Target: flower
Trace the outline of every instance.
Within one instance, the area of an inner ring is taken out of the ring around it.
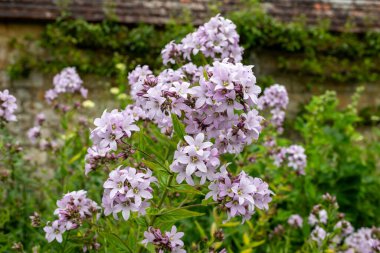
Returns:
[[[306,161],[307,157],[306,157],[304,148],[302,146],[296,145],[290,145],[292,146],[288,147],[286,151],[287,155],[288,162],[288,166],[292,168],[296,171],[301,174],[305,174],[304,170],[306,166]]]
[[[358,231],[352,234],[345,239],[345,244],[350,249],[346,251],[352,250],[352,252],[367,253],[372,253],[379,252],[380,239],[375,235],[377,234],[378,235],[380,231],[380,228],[360,228]]]
[[[31,143],[35,144],[37,141],[37,140],[41,135],[41,127],[39,126],[35,126],[31,128],[27,131],[27,135]]]
[[[308,223],[312,226],[316,225],[317,224],[325,224],[327,223],[328,215],[326,210],[322,209],[321,209],[320,205],[315,205],[317,206],[314,206],[312,211],[308,218]]]
[[[297,214],[293,214],[295,215],[291,215],[288,219],[288,224],[296,228],[302,228],[303,224],[303,220],[301,216]]]
[[[259,178],[254,178],[248,175],[243,170],[238,176],[234,177],[229,174],[226,169],[227,165],[221,167],[221,172],[217,173],[216,178],[208,187],[211,191],[206,195],[206,199],[212,197],[214,201],[217,201],[222,207],[227,209],[228,220],[237,216],[241,216],[243,221],[250,219],[253,214],[254,214],[255,208],[264,209],[268,209],[268,204],[271,200],[272,191],[268,190],[268,185]]]
[[[297,145],[292,145],[288,147],[280,148],[274,153],[273,152],[272,158],[274,159],[274,163],[277,167],[281,166],[284,162],[286,162],[288,167],[292,168],[297,174],[304,175],[305,173],[305,168],[307,164],[307,157],[305,153],[305,149],[301,146]]]
[[[283,85],[275,84],[265,89],[263,95],[259,97],[258,105],[260,110],[268,109],[272,116],[270,121],[277,130],[281,133],[282,131],[282,127],[285,117],[285,111],[287,107],[289,100],[286,88]]]
[[[53,81],[54,88],[49,90],[45,93],[45,98],[48,103],[50,103],[57,98],[59,94],[64,93],[78,93],[84,98],[88,97],[87,96],[88,91],[82,85],[83,82],[76,71],[75,67],[68,67],[63,69],[60,73],[54,76]]]
[[[7,89],[6,90],[0,91],[0,121],[9,122],[16,121],[17,119],[14,113],[16,111],[17,107],[16,98],[12,95],[11,95]]]
[[[137,212],[140,214],[144,214],[146,209],[149,205],[147,201],[153,198],[152,194],[153,190],[150,184],[158,180],[152,176],[152,172],[148,169],[140,170],[139,171],[131,167],[122,168],[120,165],[117,169],[110,172],[109,177],[106,181],[103,186],[105,190],[103,194],[102,203],[105,215],[113,214],[115,219],[118,219],[117,214],[121,211],[124,220],[128,220],[130,216],[131,212]]]
[[[48,225],[44,227],[44,230],[46,234],[46,238],[49,243],[53,241],[53,240],[57,240],[57,242],[61,243],[63,239],[62,236],[62,235],[66,230],[66,228],[64,224],[59,222],[60,221],[56,220],[51,224],[51,226]]]
[[[326,231],[322,228],[318,226],[317,225],[311,233],[311,238],[312,240],[317,242],[319,246],[320,245],[321,245],[323,241],[326,237],[327,235]]]
[[[134,124],[135,120],[133,116],[127,111],[119,111],[116,109],[110,112],[104,111],[101,118],[96,118],[94,122],[96,128],[92,130],[90,136],[95,146],[99,149],[103,149],[107,151],[116,151],[118,143],[125,137],[129,138],[133,131],[140,131],[139,127]]]
[[[74,229],[81,226],[86,219],[90,219],[94,216],[96,217],[100,209],[97,203],[87,197],[87,192],[83,190],[75,191],[65,194],[63,198],[56,203],[58,207],[53,213],[58,216],[58,219],[52,222],[53,223],[44,227],[44,231],[46,232],[46,239],[51,243],[55,238],[60,244],[62,241],[62,235],[65,231]]]
[[[177,230],[176,226],[172,226],[171,231],[167,231],[163,235],[160,229],[158,229],[151,227],[148,228],[148,231],[145,231],[144,234],[145,239],[141,242],[146,246],[150,243],[151,243],[155,246],[156,250],[156,252],[164,253],[165,252],[184,253],[187,251],[183,249],[182,249],[184,245],[183,241],[181,239],[185,233],[181,232],[177,232]]]
[[[207,180],[205,179],[213,180],[216,169],[220,162],[219,162],[217,149],[211,147],[214,145],[210,142],[204,142],[205,138],[204,133],[200,133],[194,138],[188,135],[184,137],[187,145],[181,146],[179,145],[174,155],[174,160],[170,167],[172,171],[179,173],[176,178],[178,183],[180,183],[185,179],[189,185],[195,185],[192,177],[194,175],[202,179],[200,182],[202,184]]]
[[[216,60],[224,59],[228,59],[233,62],[240,62],[242,59],[243,48],[239,46],[239,36],[236,30],[236,26],[229,20],[218,15],[208,20],[210,21],[201,26],[194,32],[189,34],[184,38],[182,39],[181,43],[177,44],[172,41],[164,47],[161,53],[162,55],[164,66],[169,63],[174,64],[181,60],[191,60],[191,56],[201,53],[206,57],[209,57]]]

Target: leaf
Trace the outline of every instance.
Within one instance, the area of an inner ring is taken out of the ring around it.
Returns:
[[[206,234],[204,230],[200,224],[196,221],[195,220],[195,224],[201,236],[201,238],[207,238]]]
[[[172,188],[177,192],[182,193],[197,194],[201,195],[205,195],[205,194],[198,190],[197,190],[193,187],[189,185],[177,185],[170,187]]]
[[[180,122],[176,114],[171,114],[173,125],[174,130],[177,135],[178,136],[182,139],[184,138],[185,134],[185,129],[184,125]]]
[[[265,243],[265,240],[263,240],[259,241],[253,242],[248,245],[251,249],[254,248],[255,248]]]
[[[80,158],[83,157],[84,153],[86,152],[86,148],[83,149],[79,152],[73,157],[69,160],[69,164],[71,165],[72,164]]]
[[[164,211],[164,213],[158,215],[157,221],[161,223],[173,223],[179,220],[187,219],[188,218],[200,216],[204,215],[204,213],[200,213],[198,212],[192,211],[185,209],[174,209],[172,210]]]
[[[241,225],[241,222],[228,222],[220,225],[222,226],[220,227],[235,227]]]
[[[243,235],[243,241],[245,245],[249,245],[250,244],[250,240],[248,235],[249,234],[245,233]]]
[[[117,235],[113,233],[109,233],[105,234],[106,233],[101,233],[101,235],[109,241],[111,245],[121,251],[118,252],[128,252],[132,253],[133,252],[125,242]]]

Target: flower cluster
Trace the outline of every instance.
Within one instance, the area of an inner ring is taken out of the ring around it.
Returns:
[[[284,162],[288,165],[287,166],[295,170],[297,174],[304,175],[305,173],[305,168],[307,164],[307,157],[305,153],[305,149],[301,146],[297,145],[291,145],[291,146],[283,148],[279,148],[272,156],[274,160],[274,164],[278,167],[282,165]]]
[[[345,243],[348,247],[349,249],[344,252],[348,253],[352,253],[356,252],[363,253],[371,253],[380,252],[380,228],[361,228],[356,232],[352,234],[345,239]]]
[[[109,173],[109,177],[103,186],[105,190],[104,191],[102,201],[102,206],[104,209],[104,214],[108,216],[112,213],[115,219],[118,219],[118,213],[121,212],[124,220],[128,220],[132,211],[143,215],[145,214],[145,210],[149,205],[148,199],[149,200],[153,198],[152,194],[153,190],[150,184],[158,180],[152,176],[152,171],[145,169],[145,171],[139,171],[134,168],[130,167],[121,168],[121,166]]]
[[[152,243],[155,247],[156,248],[156,252],[161,253],[167,252],[180,253],[186,253],[186,250],[183,249],[184,244],[182,240],[181,239],[185,233],[181,232],[177,232],[177,230],[176,226],[172,226],[171,231],[169,232],[165,232],[163,235],[161,231],[162,230],[151,227],[148,228],[148,231],[145,231],[144,234],[145,239],[141,242],[147,247],[148,243]]]
[[[149,66],[145,65],[141,67],[139,64],[135,69],[128,74],[128,80],[129,84],[134,84],[140,81],[140,79],[144,80],[147,75],[151,75],[153,74],[151,70],[150,71]],[[135,98],[136,96],[136,89],[137,89],[135,85],[133,85],[132,87],[131,85],[131,90],[130,92],[132,97]]]
[[[139,127],[134,124],[135,120],[132,114],[130,114],[129,110],[119,111],[115,109],[108,113],[106,109],[100,118],[96,118],[94,122],[96,128],[91,131],[90,137],[93,143],[97,150],[101,152],[116,151],[118,146],[124,137],[130,138],[132,131],[140,131]]]
[[[87,192],[83,190],[68,193],[60,200],[56,202],[58,207],[55,211],[54,214],[58,216],[58,219],[54,221],[50,224],[49,223],[43,228],[46,233],[46,239],[50,242],[57,240],[58,242],[62,242],[62,234],[66,231],[70,230],[75,229],[81,226],[84,220],[88,219],[98,214],[100,209],[96,202],[92,201],[91,199],[87,198]]]
[[[8,90],[2,90],[4,91],[0,91],[0,121],[8,122],[15,121],[17,120],[16,115],[15,117],[14,113],[17,108],[16,98],[12,95],[10,94]]]
[[[277,130],[280,134],[283,130],[282,126],[285,118],[285,111],[287,107],[289,100],[286,88],[283,85],[275,84],[265,89],[263,95],[259,99],[259,104],[258,102],[259,109],[264,110],[266,109],[270,111],[271,115],[271,120],[270,120],[273,125]]]
[[[217,179],[209,185],[210,192],[206,195],[206,199],[212,197],[214,201],[216,201],[222,205],[222,208],[227,210],[228,220],[237,216],[241,216],[243,221],[249,220],[254,213],[256,208],[263,209],[268,209],[268,203],[272,200],[271,196],[273,193],[269,189],[267,184],[258,178],[254,178],[248,175],[243,170],[238,176],[234,177],[228,173],[225,166],[223,166],[217,176]]]
[[[46,117],[44,113],[38,113],[35,119],[35,123],[34,127],[30,128],[27,132],[27,136],[29,140],[32,144],[35,144],[41,136],[41,127],[46,120]]]
[[[83,82],[77,73],[75,67],[68,67],[66,68],[65,68],[58,74],[53,78],[53,82],[54,88],[49,90],[45,93],[45,98],[48,103],[52,103],[58,96],[59,94],[64,93],[80,93],[85,99],[87,96],[88,91],[82,85]]]
[[[308,223],[312,226],[316,225],[317,224],[327,224],[328,217],[327,212],[325,209],[321,209],[323,208],[319,205],[315,205],[317,206],[314,206],[311,213],[308,218]]]
[[[178,173],[176,180],[179,184],[185,180],[189,185],[194,185],[193,174],[200,179],[200,184],[205,184],[206,179],[210,181],[214,180],[217,167],[219,166],[220,162],[218,158],[218,152],[216,148],[212,148],[213,144],[210,142],[204,142],[205,137],[203,133],[199,133],[194,139],[190,136],[185,136],[184,138],[187,144],[179,145],[177,150],[174,155],[174,160],[170,167],[172,171]]]
[[[245,66],[239,63],[233,64],[227,61],[215,61],[212,66],[204,68],[202,72],[198,69],[193,69],[193,77],[200,77],[199,82],[192,84],[187,81],[185,72],[181,69],[175,71],[168,69],[156,77],[148,74],[144,79],[140,78],[138,82],[132,84],[133,97],[135,93],[136,106],[140,107],[145,113],[147,118],[155,123],[166,133],[172,128],[171,114],[175,114],[180,117],[184,116],[185,129],[188,134],[194,135],[201,132],[206,134],[209,140],[214,138],[216,146],[220,153],[239,153],[245,145],[250,144],[253,140],[257,139],[262,128],[261,124],[262,118],[253,107],[257,104],[260,89],[255,83],[256,79],[252,71],[252,66]]]
[[[191,56],[201,53],[206,57],[209,57],[216,60],[226,59],[226,58],[233,62],[240,62],[242,59],[243,48],[239,46],[239,36],[236,30],[236,26],[229,20],[218,15],[210,19],[210,21],[201,26],[194,32],[189,34],[178,44],[171,42],[165,46],[161,53],[162,55],[164,66],[169,63],[174,64],[186,60],[191,61]]]

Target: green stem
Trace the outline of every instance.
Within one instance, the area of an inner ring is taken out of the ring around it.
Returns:
[[[63,245],[61,252],[64,253],[65,251],[65,250],[67,243],[69,235],[71,231],[70,229],[67,233],[64,244]]]
[[[169,177],[168,183],[161,198],[159,203],[158,204],[157,209],[160,209],[162,206],[166,198],[174,176],[172,173]],[[153,226],[155,221],[158,216],[156,215],[151,218],[153,219],[151,219],[148,227]],[[140,244],[138,253],[142,253],[144,248],[143,248]]]

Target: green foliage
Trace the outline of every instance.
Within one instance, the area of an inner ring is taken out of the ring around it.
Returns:
[[[358,96],[362,89],[360,87],[354,96],[352,104],[342,111],[337,109],[338,103],[335,92],[327,92],[323,95],[319,97],[314,97],[310,103],[305,108],[305,113],[297,119],[296,127],[300,132],[305,142],[305,147],[308,157],[308,164],[307,177],[311,182],[309,191],[314,191],[318,192],[317,196],[324,192],[328,192],[337,196],[342,210],[359,226],[368,226],[372,223],[378,224],[380,222],[379,217],[379,211],[375,206],[380,206],[380,197],[378,193],[380,190],[380,182],[375,157],[369,155],[375,150],[365,140],[361,133],[357,130],[356,126],[360,121],[356,108],[358,101]]]
[[[363,82],[379,80],[380,77],[379,60],[378,56],[380,51],[378,44],[380,40],[380,34],[375,32],[367,32],[363,34],[359,34],[346,30],[339,33],[330,32],[328,22],[324,21],[315,26],[310,26],[306,25],[302,18],[298,21],[288,23],[284,23],[276,20],[264,12],[259,5],[248,1],[247,6],[240,11],[234,12],[230,14],[230,18],[236,25],[246,52],[252,51],[259,52],[263,50],[274,52],[279,55],[279,65],[280,69],[292,73],[300,74],[310,77],[313,82],[319,84],[327,80],[331,80],[341,82]]]

